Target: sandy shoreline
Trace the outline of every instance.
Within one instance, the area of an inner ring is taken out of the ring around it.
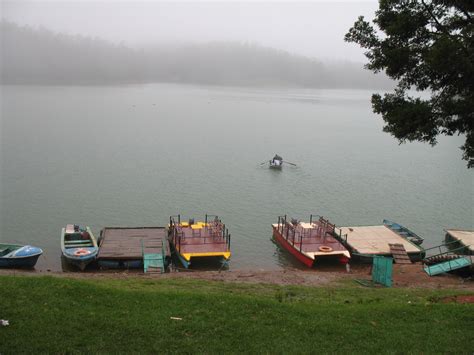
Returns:
[[[367,265],[352,269],[350,273],[343,271],[323,271],[315,269],[303,270],[296,269],[276,270],[266,270],[262,269],[246,270],[212,271],[185,271],[160,274],[145,274],[135,271],[122,270],[90,272],[66,272],[8,269],[0,269],[0,275],[33,276],[46,276],[95,279],[106,278],[124,279],[128,278],[149,279],[194,279],[227,282],[261,283],[284,285],[324,286],[334,283],[360,279],[370,279],[371,267]],[[470,290],[474,291],[474,283],[472,279],[464,279],[458,276],[448,274],[431,277],[424,272],[420,264],[404,265],[394,264],[393,273],[393,287],[427,288],[434,289],[450,288]]]

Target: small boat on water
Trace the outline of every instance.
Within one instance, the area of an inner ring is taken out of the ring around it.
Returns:
[[[383,224],[388,227],[388,228],[407,240],[416,245],[420,245],[423,243],[424,239],[413,232],[407,228],[397,223],[384,219]]]
[[[189,268],[193,260],[200,259],[219,259],[225,266],[230,260],[231,255],[230,248],[230,235],[227,228],[217,216],[206,215],[204,221],[195,222],[193,218],[186,222],[182,222],[180,215],[170,217],[169,232],[169,239],[180,261],[185,268]]]
[[[43,252],[40,248],[33,246],[27,245],[5,244],[0,244],[0,267],[20,268],[24,267],[25,268],[29,267],[30,268],[34,267],[39,257]]]
[[[269,167],[273,169],[281,169],[283,165],[283,158],[277,154],[273,157],[273,159],[269,161]]]
[[[308,267],[313,267],[316,261],[334,259],[343,264],[347,264],[351,257],[349,252],[334,236],[335,225],[330,223],[327,219],[310,215],[310,222],[301,222],[295,219],[291,219],[291,222],[287,221],[287,216],[279,216],[277,224],[272,225],[274,241]]]
[[[284,162],[285,164],[289,164],[295,166],[297,165],[295,164],[290,162],[284,161],[282,157],[280,155],[276,154],[271,160],[261,163],[260,165],[267,164],[268,162],[269,166],[270,167],[268,168],[281,170],[283,166]]]
[[[98,252],[98,244],[90,228],[86,226],[85,228],[76,225],[68,224],[66,228],[62,228],[61,237],[61,248],[63,257],[66,262],[77,267],[83,271],[89,263],[95,260]]]

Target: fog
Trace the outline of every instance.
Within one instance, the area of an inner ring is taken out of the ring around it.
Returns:
[[[377,7],[377,1],[363,2],[224,2],[100,1],[2,1],[2,83],[92,83],[153,82],[158,81],[240,85],[289,85],[319,87],[388,87],[391,83],[383,76],[376,76],[362,69],[364,60],[363,51],[355,45],[343,42],[343,37],[359,15],[371,18]]]

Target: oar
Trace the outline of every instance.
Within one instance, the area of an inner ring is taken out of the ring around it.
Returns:
[[[286,161],[282,161],[285,163],[295,166],[298,166],[296,164]]]

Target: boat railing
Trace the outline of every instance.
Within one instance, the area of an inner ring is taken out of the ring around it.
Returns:
[[[314,220],[318,220],[322,217],[319,215],[315,215],[311,214],[310,217],[310,222],[308,222],[312,225]]]
[[[335,227],[333,232],[333,236],[335,236],[340,241],[345,244],[347,243],[348,235],[348,233],[343,233],[342,229],[338,227]]]
[[[459,244],[458,241],[452,241],[450,242],[445,243],[429,248],[425,248],[424,251],[426,252],[434,250],[438,250],[438,254],[431,255],[426,257],[427,258],[432,256],[450,253],[454,253],[454,252],[459,250],[460,251],[465,250],[469,247],[465,246],[462,246],[458,248],[451,248],[457,244]]]
[[[321,216],[318,221],[321,226],[325,229],[331,232],[334,232],[336,226],[335,225],[335,224],[330,223],[328,219],[325,219],[325,218]]]
[[[222,237],[217,238],[210,236],[204,236],[206,237],[195,238],[191,238],[181,237],[179,241],[183,244],[189,245],[193,245],[214,244],[227,244],[227,238],[220,238]]]
[[[326,219],[318,215],[310,215],[310,222],[311,228],[304,228],[299,224],[293,224],[297,221],[288,222],[287,215],[278,217],[277,230],[281,236],[285,238],[287,242],[297,248],[301,251],[305,243],[310,243],[315,237],[319,237],[324,240],[327,237],[333,237],[335,226]]]
[[[173,243],[179,250],[183,244],[190,245],[217,244],[226,244],[226,251],[230,251],[230,244],[231,236],[227,227],[222,222],[217,215],[211,215],[205,214],[205,222],[202,228],[194,229],[189,226],[185,227],[181,226],[181,215],[171,216],[170,217],[169,229]],[[191,228],[191,237],[187,236],[184,228]]]

